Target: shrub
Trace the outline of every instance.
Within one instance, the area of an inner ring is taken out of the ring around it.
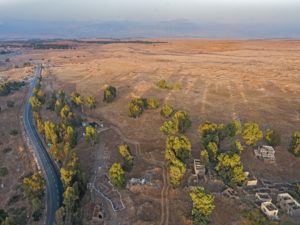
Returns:
[[[257,141],[258,141],[263,138],[263,133],[260,129],[259,125],[255,123],[251,122],[249,122],[244,125],[244,126],[242,135],[244,140],[247,145],[251,145],[252,146],[256,145]]]
[[[14,107],[15,104],[14,101],[8,100],[7,103],[7,107],[11,107],[10,108]]]
[[[125,176],[124,178],[125,173],[120,164],[121,163],[114,163],[109,170],[109,177],[110,181],[114,187],[120,188],[124,187],[125,183]]]
[[[174,111],[173,107],[167,104],[165,105],[164,105],[160,112],[163,117],[168,118],[172,115]]]
[[[3,149],[3,153],[8,153],[12,151],[13,150],[9,147],[7,147]]]
[[[129,104],[129,111],[128,113],[130,117],[136,118],[142,115],[142,114],[144,110],[147,106],[147,102],[146,99],[138,98],[133,98]]]
[[[270,145],[274,147],[279,145],[281,141],[280,133],[278,131],[270,129],[267,129],[266,132],[265,137],[265,141]]]
[[[111,102],[115,99],[117,95],[117,91],[115,87],[111,86],[109,86],[105,88],[104,92],[104,96],[103,101],[107,102],[107,103]]]
[[[156,84],[157,86],[163,89],[171,89],[172,88],[168,83],[166,80],[162,79],[163,80],[159,80]]]
[[[157,109],[159,106],[159,101],[154,97],[149,97],[147,100],[147,108],[150,109]]]
[[[184,111],[177,111],[170,121],[167,121],[161,126],[160,131],[167,135],[180,133],[182,134],[191,126],[191,122],[188,114]]]
[[[12,129],[14,130],[11,130],[9,134],[13,136],[14,136],[18,135],[18,131],[16,129]]]
[[[300,132],[295,132],[292,136],[292,137],[289,147],[289,151],[293,154],[298,157],[300,156]]]
[[[0,177],[4,177],[4,176],[8,175],[8,169],[5,167],[1,167],[0,170]]]

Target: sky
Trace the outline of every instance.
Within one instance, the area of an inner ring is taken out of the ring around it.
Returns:
[[[53,21],[128,21],[164,21],[182,19],[197,22],[241,23],[278,23],[285,24],[294,23],[300,23],[300,0],[0,0],[0,23],[4,21],[13,20]]]

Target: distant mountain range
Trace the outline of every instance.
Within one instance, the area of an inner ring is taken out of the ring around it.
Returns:
[[[110,22],[47,22],[25,21],[0,21],[0,39],[20,39],[43,38],[129,38],[214,38],[296,38],[300,38],[300,24],[262,24],[230,23],[198,23],[185,20],[171,20],[173,21],[151,22],[112,21]]]

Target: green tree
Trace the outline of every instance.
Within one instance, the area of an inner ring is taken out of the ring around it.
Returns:
[[[55,213],[55,225],[65,225],[64,220],[65,216],[66,212],[65,214],[65,209],[64,207],[60,207]]]
[[[82,97],[79,93],[75,92],[74,91],[71,95],[71,101],[74,105],[78,107],[79,106],[83,105],[84,101]]]
[[[209,163],[209,154],[207,150],[202,150],[200,153],[200,159],[201,163],[205,165],[206,167]]]
[[[268,128],[266,131],[265,137],[265,141],[270,145],[274,147],[279,145],[281,141],[281,137],[279,132],[276,130],[275,130]]]
[[[226,125],[226,128],[228,131],[229,136],[233,137],[237,135],[241,134],[242,130],[241,122],[238,120],[233,120],[233,121]]]
[[[230,148],[230,150],[232,153],[241,154],[241,153],[243,150],[243,148],[239,140],[236,140],[232,142]]]
[[[41,103],[37,97],[35,96],[31,96],[33,97],[30,97],[29,101],[33,110],[37,110],[41,107]]]
[[[210,217],[215,207],[214,202],[214,198],[211,194],[207,194],[204,189],[203,187],[196,187],[190,192],[190,196],[193,204],[192,214],[193,218],[193,224],[196,225],[208,225],[210,222]]]
[[[263,133],[260,129],[259,125],[255,123],[251,122],[249,122],[244,125],[244,126],[242,135],[244,140],[247,145],[251,145],[252,146],[256,145],[257,142],[262,139],[263,135]]]
[[[125,183],[125,173],[123,169],[122,168],[120,163],[114,163],[109,170],[109,177],[110,181],[114,187],[120,188],[124,187]]]
[[[188,114],[184,111],[179,111],[177,112],[176,112],[170,121],[166,121],[160,129],[160,131],[167,135],[180,133],[183,134],[191,125],[191,121]]]
[[[172,86],[168,84],[168,82],[166,80],[162,79],[163,80],[159,80],[156,84],[157,86],[163,89],[172,89]]]
[[[0,209],[0,223],[1,225],[3,221],[4,222],[6,218],[7,216],[8,218],[8,214],[4,211],[6,210]]]
[[[173,160],[172,158],[173,154],[174,154],[176,158],[181,159],[179,160],[184,161],[190,158],[191,156],[191,144],[187,137],[183,136],[168,136],[166,142],[166,150],[165,157],[166,159],[171,161]]]
[[[85,137],[87,141],[88,142],[92,144],[93,145],[97,143],[98,141],[98,136],[97,132],[95,128],[91,126],[86,126],[85,131]]]
[[[115,87],[111,86],[107,86],[104,91],[104,96],[103,101],[107,102],[107,103],[111,102],[115,99],[117,95],[117,91]]]
[[[298,157],[300,156],[300,132],[294,132],[294,134],[292,136],[291,143],[290,141],[289,147],[289,151],[293,154]]]
[[[121,156],[122,156],[124,160],[124,164],[123,166],[124,170],[129,171],[132,169],[133,163],[133,157],[131,153],[130,152],[129,146],[128,146],[124,144],[119,146],[119,152]]]
[[[186,172],[186,167],[184,163],[177,159],[178,160],[173,160],[169,168],[170,183],[175,187],[178,187],[180,184]]]
[[[46,99],[46,95],[45,94],[41,89],[37,89],[35,93],[35,95],[41,103],[42,104],[44,104]]]
[[[214,142],[209,142],[207,145],[207,149],[209,157],[209,160],[212,162],[216,161],[216,160],[218,153],[218,145]]]
[[[144,110],[145,108],[146,110],[147,104],[146,99],[137,98],[133,98],[129,104],[129,110],[128,115],[131,117],[136,118],[142,115],[142,114]]]
[[[172,106],[167,104],[163,106],[160,113],[163,117],[168,118],[173,114],[174,110]]]
[[[76,146],[77,142],[77,134],[72,126],[67,126],[66,130],[65,131],[64,138],[65,142],[68,142],[69,143],[71,148],[74,148]]]
[[[240,160],[240,156],[237,154],[231,154],[225,153],[227,154],[220,154],[218,157],[218,163],[216,167],[217,173],[221,176],[225,183],[229,184],[231,186],[242,185],[245,180],[246,180],[246,176],[242,165]]]
[[[58,142],[58,131],[57,127],[54,123],[50,121],[46,121],[44,124],[44,129],[46,140],[50,142],[51,144],[56,145]]]
[[[200,135],[202,142],[205,147],[211,142],[213,142],[217,144],[219,144],[220,139],[219,138],[219,127],[217,124],[207,121],[198,127],[198,132]]]
[[[96,107],[96,101],[94,97],[92,96],[87,96],[85,102],[86,106],[91,109],[97,108]]]
[[[43,178],[40,173],[36,173],[31,176],[32,177],[27,177],[23,179],[23,186],[25,190],[25,192],[29,198],[40,197],[44,194],[44,188],[45,182]]]

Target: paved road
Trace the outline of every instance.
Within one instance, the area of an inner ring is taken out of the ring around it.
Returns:
[[[38,161],[38,163],[44,175],[46,181],[47,197],[47,212],[46,219],[44,225],[53,225],[55,217],[55,211],[61,206],[62,202],[62,197],[63,189],[62,184],[60,180],[59,174],[45,147],[36,130],[34,125],[31,106],[29,102],[29,98],[33,95],[33,89],[35,86],[37,81],[41,74],[41,66],[38,65],[35,70],[35,75],[34,79],[30,82],[30,86],[28,95],[26,100],[25,107],[23,114],[23,121],[26,133],[30,140],[33,147],[33,150]]]

